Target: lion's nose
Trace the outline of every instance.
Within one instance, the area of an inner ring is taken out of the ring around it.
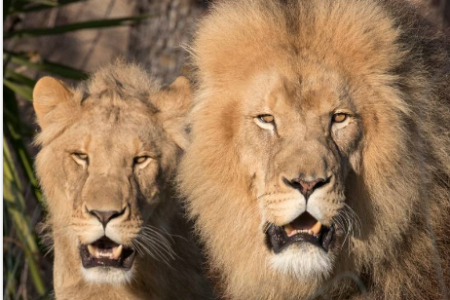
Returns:
[[[297,189],[303,194],[306,199],[308,199],[311,194],[317,189],[325,185],[330,182],[331,176],[326,179],[324,178],[316,178],[312,180],[305,180],[302,178],[296,178],[289,180],[287,180],[288,185],[289,185]]]
[[[105,228],[108,222],[115,218],[116,218],[124,214],[125,210],[125,209],[121,211],[106,211],[94,210],[90,210],[89,213],[90,214],[97,218],[103,226]]]

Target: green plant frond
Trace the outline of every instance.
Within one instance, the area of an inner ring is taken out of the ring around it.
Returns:
[[[26,258],[29,264],[30,272],[35,287],[40,296],[47,292],[37,265],[37,258],[39,254],[36,237],[33,232],[30,226],[31,222],[25,210],[25,200],[22,193],[21,188],[18,184],[20,182],[18,173],[16,169],[6,140],[4,138],[3,151],[3,161],[4,177],[3,181],[4,195],[4,204],[12,220],[23,247]]]
[[[29,87],[9,80],[4,78],[3,81],[4,86],[6,86],[17,94],[21,96],[30,101],[32,101],[32,88]]]
[[[22,297],[30,297],[34,299],[49,299],[49,286],[40,265],[43,251],[37,233],[31,222],[34,218],[30,212],[30,208],[40,211],[44,204],[43,199],[33,167],[33,160],[28,151],[27,144],[33,133],[29,126],[23,121],[19,108],[19,96],[32,102],[32,93],[36,81],[25,74],[32,70],[47,73],[52,76],[74,80],[85,80],[89,77],[87,72],[64,65],[41,59],[41,55],[29,55],[4,49],[3,55],[4,121],[3,154],[3,175],[4,217],[3,227],[4,241],[4,258],[3,262],[4,276],[4,299],[22,299]],[[62,34],[84,30],[94,30],[131,25],[151,17],[149,14],[118,18],[82,22],[49,28],[21,29],[22,21],[28,17],[27,12],[59,8],[63,6],[79,2],[87,2],[87,0],[4,0],[4,24],[6,17],[9,25],[4,34],[4,40],[10,38],[23,38]],[[21,289],[23,276],[28,276],[29,280],[34,291],[32,296],[22,294]],[[14,47],[15,40],[10,40],[7,46]]]
[[[77,23],[49,28],[27,29],[9,32],[4,34],[4,39],[15,37],[23,38],[26,37],[36,37],[49,35],[62,34],[75,31],[90,29],[97,29],[111,27],[123,26],[127,26],[137,21],[149,18],[154,15],[144,14],[140,15],[122,18],[100,20],[96,20],[84,22]]]
[[[26,76],[11,70],[12,69],[6,69],[4,73],[5,78],[9,78],[21,84],[23,84],[32,88],[33,88],[36,82],[36,81]]]
[[[4,61],[8,60],[12,63],[25,66],[36,70],[53,74],[62,77],[70,79],[80,80],[84,80],[88,78],[88,74],[86,72],[75,69],[64,65],[51,62],[45,60],[37,61],[32,60],[24,54],[7,51],[4,51],[3,56]]]
[[[5,92],[5,102],[4,109],[6,113],[4,123],[5,127],[4,130],[4,146],[9,141],[14,151],[19,163],[25,172],[27,182],[31,185],[35,198],[40,202],[42,198],[42,195],[39,189],[36,177],[33,170],[33,162],[30,156],[23,140],[23,125],[19,122],[14,122],[20,119],[19,113],[15,96],[6,89]],[[5,140],[5,138],[9,140]]]

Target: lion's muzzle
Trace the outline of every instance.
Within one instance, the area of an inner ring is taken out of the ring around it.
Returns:
[[[91,209],[88,205],[84,205],[84,215],[92,222],[96,223],[97,231],[91,230],[92,236],[88,239],[80,240],[79,252],[83,267],[87,269],[98,267],[103,267],[120,269],[126,271],[132,268],[136,253],[136,250],[130,246],[130,241],[124,240],[123,235],[118,233],[117,227],[124,223],[130,216],[130,208],[128,205],[121,209],[116,205],[104,205],[101,207],[93,205],[97,203],[90,201],[90,206],[96,209]],[[100,223],[102,227],[101,232],[99,227]],[[120,204],[117,200],[115,204]]]

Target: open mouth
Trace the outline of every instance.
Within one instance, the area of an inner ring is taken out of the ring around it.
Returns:
[[[129,270],[132,266],[135,256],[135,250],[116,243],[106,237],[103,237],[91,244],[80,246],[80,254],[82,262],[84,268],[103,267],[109,267]]]
[[[283,226],[278,226],[270,224],[266,233],[266,242],[269,248],[273,249],[274,253],[277,254],[281,252],[289,246],[296,243],[310,243],[322,249],[327,252],[335,234],[335,230],[333,225],[329,227],[323,225],[306,211],[290,223]]]

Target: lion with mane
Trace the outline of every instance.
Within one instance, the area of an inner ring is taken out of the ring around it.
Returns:
[[[199,25],[191,50],[197,73],[198,88],[190,118],[192,138],[179,168],[179,189],[186,197],[188,211],[205,246],[211,272],[217,279],[217,287],[224,297],[231,299],[401,299],[444,299],[450,283],[450,121],[450,49],[448,38],[421,18],[408,2],[389,0],[294,0],[240,1],[230,0],[217,3]]]
[[[189,232],[190,227],[183,217],[183,211],[174,195],[172,183],[179,156],[187,141],[183,129],[184,115],[190,105],[190,88],[188,80],[180,76],[170,87],[162,88],[140,67],[119,60],[93,74],[90,80],[73,89],[50,77],[43,77],[36,85],[33,95],[38,122],[42,129],[35,141],[42,147],[37,156],[36,170],[47,201],[48,211],[47,224],[54,247],[54,290],[57,299],[128,299],[212,299],[211,290],[202,273],[202,260]]]

